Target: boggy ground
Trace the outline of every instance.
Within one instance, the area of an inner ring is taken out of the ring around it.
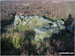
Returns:
[[[75,6],[74,8],[75,3],[73,2],[67,2],[59,3],[43,2],[37,2],[39,3],[35,2],[37,3],[31,2],[24,2],[20,1],[22,2],[18,2],[4,1],[6,2],[2,2],[2,6],[0,6],[1,8],[1,15],[0,13],[1,17],[1,33],[2,35],[0,36],[4,38],[1,38],[1,54],[4,55],[37,55],[35,54],[40,55],[56,55],[56,53],[61,52],[74,52],[74,33],[72,33],[68,32],[65,28],[65,31],[61,30],[63,33],[59,34],[61,33],[57,34],[53,34],[49,39],[44,39],[44,43],[42,43],[41,42],[39,43],[38,41],[38,47],[40,45],[40,47],[38,49],[35,44],[34,46],[31,42],[32,39],[35,37],[35,32],[33,31],[28,30],[28,31],[18,33],[14,31],[14,33],[12,30],[8,33],[7,34],[4,30],[3,32],[3,27],[9,24],[13,21],[14,21],[15,14],[18,13],[16,14],[21,14],[21,12],[25,14],[23,15],[38,15],[45,16],[51,18],[49,17],[54,18],[54,17],[57,18],[55,17],[61,18],[59,17],[66,19],[65,24],[69,25],[68,24],[68,23],[66,22],[71,21],[67,19],[67,17],[70,13],[74,16],[73,17],[75,16],[74,11]],[[12,40],[13,38],[14,40],[13,35],[18,36],[19,36],[21,35],[21,39],[24,35],[25,39],[26,40],[22,42],[24,43],[20,43],[20,46],[20,48],[16,48],[17,45],[19,44],[19,43],[16,42],[19,40],[17,38],[17,41],[14,42],[16,43],[18,44],[16,45],[15,44],[14,45]],[[28,37],[34,37],[32,38],[30,38]],[[11,33],[12,31],[13,33]],[[25,37],[27,37],[29,38],[27,38]],[[41,43],[41,44],[42,45],[39,44]]]
[[[11,40],[12,37],[9,35],[10,37],[5,36],[5,38],[2,38],[1,41],[1,52],[2,50],[1,54],[4,55],[56,55],[56,53],[61,52],[74,52],[74,38],[73,34],[69,33],[70,32],[64,31],[62,30],[63,33],[59,34],[61,33],[57,34],[53,34],[50,38],[45,38],[43,41],[45,42],[38,42],[34,44],[36,45],[33,45],[31,41],[33,40],[35,36],[35,32],[33,31],[26,31],[26,32],[21,34],[20,32],[20,34],[24,36],[24,41],[21,43],[21,42],[20,41],[18,44],[18,42],[16,42],[13,44]],[[19,49],[17,45],[19,45],[20,42],[20,46]],[[16,41],[18,41],[17,39]],[[39,45],[39,49],[38,47]]]
[[[74,33],[72,33],[66,30],[67,29],[63,30],[60,30],[58,34],[54,34],[49,38],[44,38],[43,42],[38,42],[34,44],[31,42],[35,37],[35,33],[36,34],[33,30],[29,30],[23,31],[24,32],[14,30],[13,27],[8,29],[10,30],[6,32],[5,31],[2,33],[1,44],[1,48],[2,46],[1,51],[2,51],[1,54],[4,55],[14,55],[12,54],[17,55],[55,55],[59,52],[74,52]],[[66,20],[65,23],[67,22]]]

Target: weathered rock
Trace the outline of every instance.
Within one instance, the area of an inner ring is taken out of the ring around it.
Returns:
[[[22,26],[20,27],[27,25],[30,27],[28,28],[33,28],[36,33],[34,40],[36,41],[33,41],[37,43],[37,41],[43,41],[44,38],[50,38],[52,34],[57,33],[61,30],[65,29],[64,23],[65,22],[61,20],[57,20],[55,23],[55,21],[53,22],[52,20],[46,19],[40,16],[34,15],[36,16],[21,16],[17,15],[15,16],[14,27],[17,29],[18,26]],[[40,28],[38,25],[42,24]],[[37,28],[37,26],[38,26],[38,27]]]

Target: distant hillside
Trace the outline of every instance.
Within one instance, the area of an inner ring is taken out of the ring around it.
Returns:
[[[37,0],[41,2],[34,1],[36,0],[33,0],[29,1],[31,0],[17,1],[12,0],[14,1],[9,0],[11,1],[2,1],[1,4],[0,8],[1,6],[1,10],[2,18],[0,19],[5,19],[9,18],[7,17],[12,18],[8,16],[10,15],[11,16],[10,14],[12,14],[18,11],[24,11],[24,14],[27,15],[36,15],[34,14],[39,15],[51,17],[56,17],[63,18],[67,18],[69,14],[72,14],[73,17],[75,17],[75,10],[74,12],[75,8],[75,5],[74,7],[75,3],[74,1],[68,1],[64,2],[66,1],[60,2],[56,2],[58,3],[52,2],[50,1],[56,1],[54,0],[43,0],[45,1],[41,0]],[[55,0],[57,1],[59,0],[57,0]],[[60,0],[61,1],[63,0]]]

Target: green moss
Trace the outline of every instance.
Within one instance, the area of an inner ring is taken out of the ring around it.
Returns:
[[[18,41],[20,41],[19,37],[16,37],[13,41],[13,45],[15,48],[19,48],[20,46],[20,42]]]

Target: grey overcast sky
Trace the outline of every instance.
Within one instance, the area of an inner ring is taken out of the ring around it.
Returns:
[[[1,1],[22,1],[20,0],[0,0]],[[75,1],[75,0],[55,0],[58,1]],[[23,1],[24,1],[25,0],[23,0]],[[35,1],[37,0],[34,0]],[[40,1],[41,0],[39,0],[39,1]],[[44,1],[45,0],[43,0],[43,1]],[[32,0],[32,1],[33,1],[33,0]]]

